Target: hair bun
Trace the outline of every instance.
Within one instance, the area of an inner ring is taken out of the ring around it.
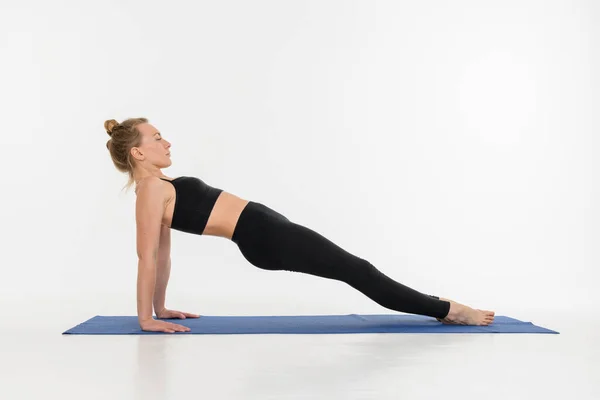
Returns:
[[[118,123],[116,120],[112,119],[110,120],[106,120],[104,124],[104,126],[109,136],[112,136],[112,132],[115,126],[119,124]]]

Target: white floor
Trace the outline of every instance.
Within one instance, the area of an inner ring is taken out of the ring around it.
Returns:
[[[334,335],[204,335],[116,336],[60,335],[64,331],[97,314],[98,307],[88,303],[59,303],[37,300],[28,304],[3,305],[0,348],[0,399],[181,399],[185,398],[224,399],[431,399],[439,398],[484,399],[600,399],[600,315],[553,313],[546,311],[529,312],[528,321],[558,331],[561,335],[539,334],[358,334]],[[239,303],[239,315],[256,315],[254,305]],[[314,314],[314,304],[311,308],[306,314]],[[293,313],[304,313],[296,307]]]

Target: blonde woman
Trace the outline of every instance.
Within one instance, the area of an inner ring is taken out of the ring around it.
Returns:
[[[181,176],[173,179],[164,175],[161,170],[171,165],[170,151],[171,145],[146,118],[132,118],[119,123],[115,120],[107,120],[104,126],[110,137],[107,146],[116,169],[129,175],[128,185],[136,184],[136,224],[138,264],[137,293],[137,310],[140,327],[145,331],[177,332],[190,331],[188,327],[162,320],[176,318],[196,318],[200,315],[165,308],[166,289],[170,274],[170,230],[174,229],[191,234],[218,236],[233,241],[250,264],[262,269],[294,271],[345,282],[384,307],[396,311],[433,317],[444,323],[471,325],[490,325],[494,319],[494,311],[475,309],[450,300],[421,293],[388,277],[367,261],[348,252],[313,230],[293,222],[283,215],[260,203],[246,200],[226,191],[209,185],[197,177]],[[157,319],[153,319],[153,308]]]

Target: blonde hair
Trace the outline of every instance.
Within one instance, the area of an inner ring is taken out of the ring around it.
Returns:
[[[137,128],[137,125],[148,122],[147,118],[129,118],[120,123],[113,119],[104,121],[104,127],[110,138],[106,144],[115,167],[121,172],[128,173],[129,177],[128,181],[124,188],[130,188],[134,182],[133,172],[134,168],[134,161],[130,151],[134,147],[140,146],[143,137]]]

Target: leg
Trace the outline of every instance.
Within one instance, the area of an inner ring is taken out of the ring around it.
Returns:
[[[278,243],[279,269],[300,272],[343,282],[358,290],[371,299],[386,308],[401,312],[423,315],[439,318],[443,318],[448,315],[450,303],[422,293],[392,279],[380,271],[368,261],[351,254],[320,234],[306,227],[292,222],[278,226]]]
[[[384,274],[367,261],[349,253],[318,233],[304,226],[285,220],[271,225],[278,260],[274,268],[305,273],[344,282],[361,292],[382,306],[397,311],[434,317],[444,323],[468,325],[488,325],[494,321],[494,311],[474,309],[451,300],[421,293],[394,280]]]
[[[255,266],[269,270],[285,270],[299,272],[344,282],[361,292],[382,306],[396,311],[424,315],[444,319],[449,313],[450,303],[419,292],[391,279],[365,260],[351,254],[315,231],[290,221],[286,217],[259,203],[250,203],[240,217],[232,240],[237,243],[244,257]]]

